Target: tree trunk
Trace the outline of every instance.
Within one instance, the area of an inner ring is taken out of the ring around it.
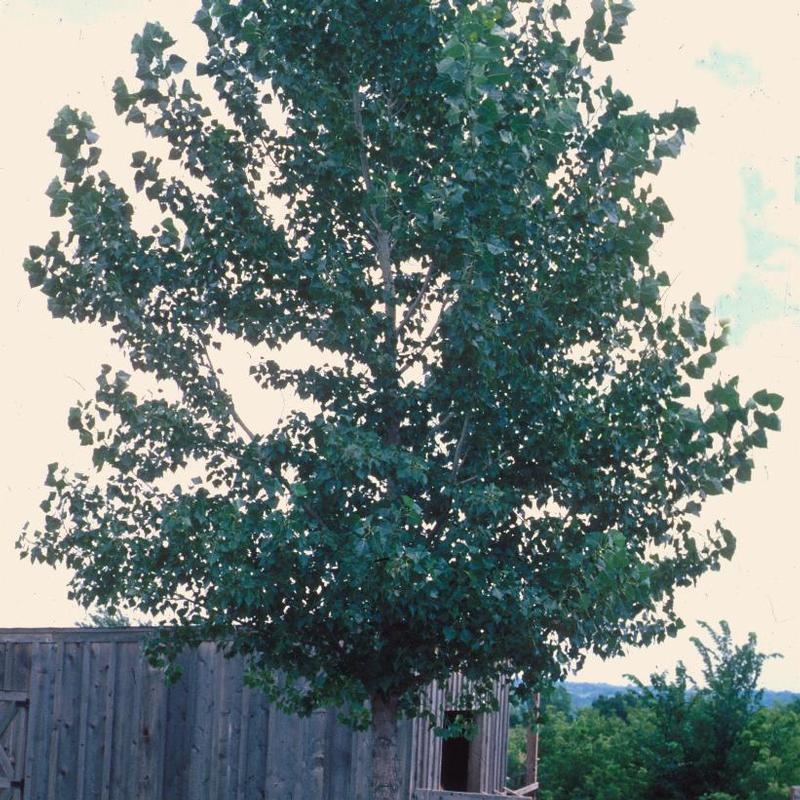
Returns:
[[[373,733],[372,758],[372,800],[401,800],[401,787],[398,750],[398,717],[397,712],[398,702],[397,698],[386,698],[381,695],[374,695],[371,704],[373,719],[372,729]]]

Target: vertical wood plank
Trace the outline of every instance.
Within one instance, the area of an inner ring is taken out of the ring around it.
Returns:
[[[213,732],[213,723],[216,712],[216,699],[214,695],[214,673],[213,646],[207,643],[202,643],[195,652],[197,667],[195,693],[192,703],[194,710],[194,719],[190,734],[192,742],[189,781],[189,795],[187,800],[217,800],[210,795],[211,764],[211,747]]]
[[[358,731],[353,733],[353,750],[351,780],[351,784],[353,795],[353,800],[369,800],[371,792],[371,779],[372,775],[371,762],[372,737],[370,731]]]
[[[82,680],[82,645],[74,642],[66,642],[63,647],[60,676],[58,681],[59,693],[57,697],[58,714],[54,721],[57,727],[56,744],[57,750],[55,758],[50,761],[55,764],[54,780],[49,788],[53,795],[53,800],[59,800],[66,797],[77,797],[78,775],[78,757],[80,710],[80,696]]]
[[[414,729],[410,719],[401,719],[399,723],[398,740],[399,758],[401,785],[401,797],[406,799],[410,798],[411,790],[411,776],[413,760],[413,733]]]
[[[266,793],[268,753],[271,745],[269,738],[269,727],[273,710],[262,692],[246,686],[243,697],[243,714],[247,714],[242,726],[247,732],[242,745],[244,751],[240,773],[241,798],[236,800],[261,800],[268,797]]]
[[[87,761],[88,718],[89,714],[91,666],[91,643],[87,642],[80,645],[80,658],[81,666],[80,693],[78,701],[78,739],[77,762],[77,780],[76,795],[77,800],[84,800],[85,796]]]
[[[210,758],[211,772],[209,790],[211,797],[228,799],[227,787],[231,776],[230,750],[233,743],[232,718],[233,689],[229,681],[230,674],[228,662],[221,648],[215,648],[212,655],[214,666],[213,691],[217,710],[212,721],[211,732],[212,732]]]
[[[166,715],[167,710],[165,678],[162,672],[149,666],[142,651],[139,653],[140,692],[142,699],[138,716],[137,730],[139,742],[138,756],[136,769],[137,775],[136,800],[161,800],[164,768]]]
[[[55,671],[49,668],[48,662],[53,649],[52,645],[35,643],[32,648],[32,665],[30,687],[28,722],[28,734],[26,746],[25,769],[25,784],[31,797],[44,798],[47,793],[47,771],[45,767],[49,760],[49,724],[51,712],[52,693],[50,685],[55,678]]]
[[[126,642],[116,643],[117,650],[114,701],[112,716],[111,769],[110,776],[110,800],[134,800],[136,781],[136,755],[138,751],[137,718],[139,711],[139,699],[137,667],[139,645]]]
[[[303,761],[299,773],[301,794],[297,796],[307,800],[324,800],[325,784],[325,774],[327,762],[327,737],[328,727],[327,722],[329,714],[327,709],[321,709],[312,713],[304,722],[304,734]]]
[[[146,667],[143,657],[141,641],[134,643],[126,643],[122,645],[130,674],[129,690],[127,694],[128,704],[125,709],[120,708],[117,713],[125,713],[129,714],[128,726],[126,788],[127,792],[126,800],[138,799],[138,791],[140,778],[141,756],[143,741],[141,722],[142,708],[145,700],[144,693],[145,681],[144,674]]]
[[[237,773],[234,791],[232,795],[232,800],[245,800],[246,795],[247,771],[247,754],[249,746],[250,732],[250,690],[242,684],[241,701],[239,712],[239,749],[237,757]],[[239,660],[240,669],[242,664],[241,658]]]
[[[266,797],[270,800],[301,800],[296,794],[295,784],[300,768],[302,757],[301,722],[298,717],[285,714],[272,705],[269,712],[266,781]]]
[[[327,716],[327,760],[325,774],[325,800],[334,800],[350,796],[350,789],[351,763],[353,755],[353,732],[348,728],[338,721],[336,712],[332,710]]]
[[[64,645],[58,642],[55,649],[55,677],[52,690],[53,694],[51,717],[48,721],[50,730],[49,743],[47,781],[47,800],[56,800],[56,781],[58,766],[60,722],[61,718],[61,707],[64,652]]]
[[[11,659],[14,643],[4,643],[1,656],[0,657],[0,686],[6,689],[12,690],[16,687],[10,686]]]
[[[111,662],[114,645],[110,643],[91,642],[86,649],[88,656],[89,689],[88,694],[85,731],[85,748],[83,768],[83,794],[81,800],[101,800],[105,765],[107,752],[105,745],[106,726],[110,712],[107,706],[107,697],[109,686]]]
[[[116,704],[118,645],[114,643],[107,643],[107,678],[104,699],[102,761],[101,800],[110,800],[112,769],[113,765],[114,725],[114,715]]]
[[[224,752],[220,773],[218,796],[227,800],[235,800],[239,786],[240,756],[243,745],[243,719],[242,710],[244,689],[242,663],[241,657],[225,658],[220,652],[220,663],[223,676],[224,708],[223,723],[220,728],[220,753]]]
[[[6,741],[7,755],[12,768],[12,774],[15,779],[24,778],[25,766],[25,753],[27,736],[28,708],[18,705],[14,720],[5,737]],[[2,687],[29,695],[31,676],[31,643],[15,643],[10,649],[11,653],[10,664],[3,681]],[[21,792],[17,788],[10,793],[13,800],[20,800]]]
[[[165,737],[165,752],[163,794],[164,800],[190,800],[188,787],[191,759],[191,730],[194,723],[194,705],[193,700],[197,671],[197,659],[194,651],[186,651],[180,655],[176,662],[182,671],[182,676],[177,682],[169,687],[167,697],[167,713]]]

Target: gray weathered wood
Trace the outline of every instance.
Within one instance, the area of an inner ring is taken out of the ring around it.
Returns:
[[[89,654],[89,696],[87,706],[85,757],[82,800],[101,800],[104,776],[108,772],[110,761],[110,747],[105,746],[106,729],[110,722],[113,707],[109,710],[108,695],[112,689],[111,682],[113,681],[112,660],[115,647],[107,643],[91,642],[87,649]]]
[[[219,648],[208,643],[179,657],[185,676],[174,685],[165,684],[162,673],[148,666],[142,645],[149,629],[112,630],[70,629],[39,631],[17,629],[0,632],[0,707],[30,701],[26,713],[10,722],[1,740],[0,771],[25,778],[25,800],[346,800],[370,800],[371,734],[352,732],[338,721],[334,710],[321,710],[304,719],[279,712],[258,690],[244,685],[244,661],[239,657],[227,659]],[[438,792],[442,744],[424,720],[402,721],[398,738],[403,795],[408,800],[463,800],[471,795]],[[508,700],[500,694],[500,713],[482,718],[475,750],[483,788],[496,788],[504,769]],[[429,703],[439,721],[464,684],[457,676],[429,691]],[[6,774],[7,787],[0,786],[0,800],[21,800]]]
[[[88,734],[88,725],[89,705],[91,698],[90,690],[91,668],[91,646],[82,646],[81,651],[81,688],[79,699],[78,746],[77,784],[76,797],[85,798],[85,787],[87,770],[86,753]]]
[[[490,798],[498,798],[503,797],[508,800],[508,796],[504,794],[496,794],[465,792],[453,792],[441,790],[417,789],[413,796],[415,800],[490,800]]]
[[[49,721],[50,733],[48,758],[47,800],[56,800],[56,790],[58,779],[58,762],[63,704],[63,692],[64,642],[59,642],[54,649],[55,669],[55,679],[52,689],[52,715]]]
[[[109,651],[108,672],[105,697],[103,736],[103,766],[101,782],[101,800],[110,800],[112,770],[114,758],[113,737],[116,701],[118,647],[111,645]]]

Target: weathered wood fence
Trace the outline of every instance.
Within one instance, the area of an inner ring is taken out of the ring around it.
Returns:
[[[148,666],[141,649],[146,629],[62,629],[58,630],[0,630],[0,800],[369,800],[371,734],[355,733],[338,722],[334,711],[321,711],[304,718],[287,715],[268,704],[261,693],[244,685],[242,659],[226,659],[212,643],[182,655],[183,678],[167,687],[161,672]],[[443,744],[422,721],[405,722],[400,741],[404,796],[421,799],[438,795]],[[475,792],[501,792],[504,780],[508,722],[507,692],[500,690],[501,711],[481,717],[478,735],[470,746],[470,769]]]

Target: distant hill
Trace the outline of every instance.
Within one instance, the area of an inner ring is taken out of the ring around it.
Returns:
[[[600,696],[612,696],[628,690],[631,686],[623,686],[604,683],[580,682],[569,681],[563,684],[570,696],[572,708],[576,710],[589,706]],[[767,707],[777,704],[786,704],[796,700],[800,700],[800,693],[785,691],[765,690],[762,699],[762,704]]]

